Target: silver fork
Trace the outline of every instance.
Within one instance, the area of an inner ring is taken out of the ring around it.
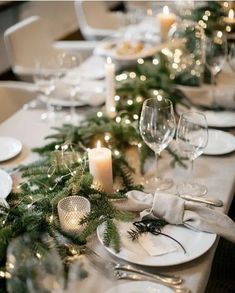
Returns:
[[[182,283],[183,282],[182,278],[181,278],[177,276],[170,276],[166,274],[159,273],[159,272],[156,274],[149,273],[140,269],[138,269],[130,265],[120,264],[121,263],[116,263],[116,265],[114,267],[115,270],[120,270],[124,271],[137,273],[145,276],[153,278],[158,281],[160,281],[164,283],[168,283],[174,285],[178,285]]]
[[[113,270],[124,271],[131,272],[143,275],[147,277],[153,278],[157,281],[168,284],[174,285],[178,285],[182,283],[184,281],[178,276],[171,276],[167,274],[159,273],[159,272],[155,274],[149,273],[143,270],[137,268],[131,265],[127,264],[116,263],[114,262],[109,261],[108,260],[107,265],[111,266]],[[96,252],[89,248],[86,249],[88,253],[86,253],[87,257],[98,266],[104,266],[104,262],[101,256],[99,256]]]
[[[147,276],[145,276],[133,273],[120,271],[115,271],[115,276],[118,280],[127,279],[125,280],[140,281],[146,281],[146,280],[158,283],[166,286],[167,287],[168,287],[175,291],[173,292],[180,293],[190,293],[190,290],[187,288],[179,286],[181,285],[176,285],[160,281],[161,280],[155,280],[157,279]]]

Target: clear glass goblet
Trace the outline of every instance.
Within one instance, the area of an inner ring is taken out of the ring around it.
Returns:
[[[14,239],[9,245],[7,251],[7,270],[11,276],[7,281],[7,292],[10,293],[20,292],[29,293],[63,293],[65,282],[63,265],[52,238],[47,234],[38,234],[35,233],[31,234],[25,234]]]
[[[174,136],[176,127],[175,122],[174,112],[173,108],[172,103],[169,99],[164,99],[152,98],[144,101],[143,105],[140,118],[139,127],[140,133],[145,143],[154,151],[156,158],[156,175],[149,179],[144,182],[145,190],[151,191],[160,190],[165,190],[170,188],[173,184],[173,179],[163,179],[158,177],[158,158],[162,150],[166,148],[172,140]]]
[[[78,122],[78,117],[76,112],[77,98],[78,93],[79,95],[81,84],[81,76],[78,72],[77,70],[83,60],[79,54],[76,54],[68,53],[67,52],[62,54],[59,57],[59,64],[61,72],[63,73],[58,81],[59,85],[59,87],[63,96],[63,98],[67,99],[69,101],[70,109],[70,114],[66,116],[66,121],[74,123]]]
[[[235,72],[235,43],[231,44],[229,51],[228,57],[228,61],[231,69],[232,69],[233,72]]]
[[[216,78],[218,74],[222,69],[226,60],[227,56],[227,39],[225,35],[222,31],[215,31],[210,38],[207,38],[206,43],[206,64],[211,73],[212,85],[212,105],[215,105],[215,92]]]
[[[45,121],[49,121],[53,120],[55,116],[54,109],[54,108],[51,103],[50,99],[55,89],[55,82],[57,78],[59,73],[58,69],[58,65],[56,57],[56,55],[48,60],[44,60],[36,61],[35,64],[35,71],[33,77],[34,82],[36,86],[37,90],[40,95],[41,100],[46,103],[47,111],[43,113],[42,112],[41,119]]]
[[[177,129],[177,136],[176,134],[179,149],[183,156],[184,157],[188,158],[191,164],[190,173],[190,177],[192,177],[193,163],[196,158],[200,156],[207,145],[208,139],[208,129],[207,122],[206,118],[204,114],[200,112],[185,112],[180,115],[180,117]],[[201,196],[207,194],[207,187],[196,183],[188,182],[184,182],[186,183],[178,184],[177,188],[179,195],[186,195]]]

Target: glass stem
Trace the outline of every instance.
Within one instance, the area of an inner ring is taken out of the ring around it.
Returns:
[[[49,97],[47,95],[47,104],[46,102],[47,108],[47,114],[48,118],[51,118],[52,116],[53,110],[52,106],[49,101]]]
[[[159,164],[158,163],[159,153],[155,152],[155,175],[156,173],[155,177],[158,178],[159,176]]]
[[[211,73],[212,88],[212,106],[215,106],[216,103],[215,98],[215,92],[216,78],[215,74],[212,72]]]
[[[194,164],[194,160],[190,160],[189,172],[189,176],[188,180],[191,182],[193,179],[193,174]]]

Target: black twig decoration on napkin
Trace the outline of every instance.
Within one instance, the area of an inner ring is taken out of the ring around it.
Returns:
[[[130,230],[128,233],[130,237],[133,241],[137,240],[141,234],[149,232],[155,235],[162,235],[169,238],[174,241],[181,247],[185,254],[186,252],[186,251],[182,244],[177,240],[169,235],[161,232],[161,229],[169,223],[162,219],[143,219],[145,220],[135,222],[132,224],[136,227],[135,228]]]

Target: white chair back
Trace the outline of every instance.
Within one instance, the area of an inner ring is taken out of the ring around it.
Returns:
[[[0,83],[0,123],[1,123],[16,112],[17,111],[26,103],[37,97],[37,92],[33,84],[23,82],[7,81],[3,81],[1,82]]]
[[[118,14],[109,12],[107,7],[105,1],[86,1],[76,0],[75,3],[75,9],[80,29],[83,35],[86,39],[93,40],[98,40],[111,35],[122,25],[122,21]]]
[[[32,74],[32,71],[35,66],[35,61],[45,59],[43,58],[48,58],[54,54],[56,50],[52,47],[52,42],[47,36],[46,31],[43,25],[43,21],[37,16],[32,16],[14,25],[6,30],[4,34],[4,38],[5,44],[10,62],[12,67],[13,72],[22,77],[22,75],[28,75]]]

